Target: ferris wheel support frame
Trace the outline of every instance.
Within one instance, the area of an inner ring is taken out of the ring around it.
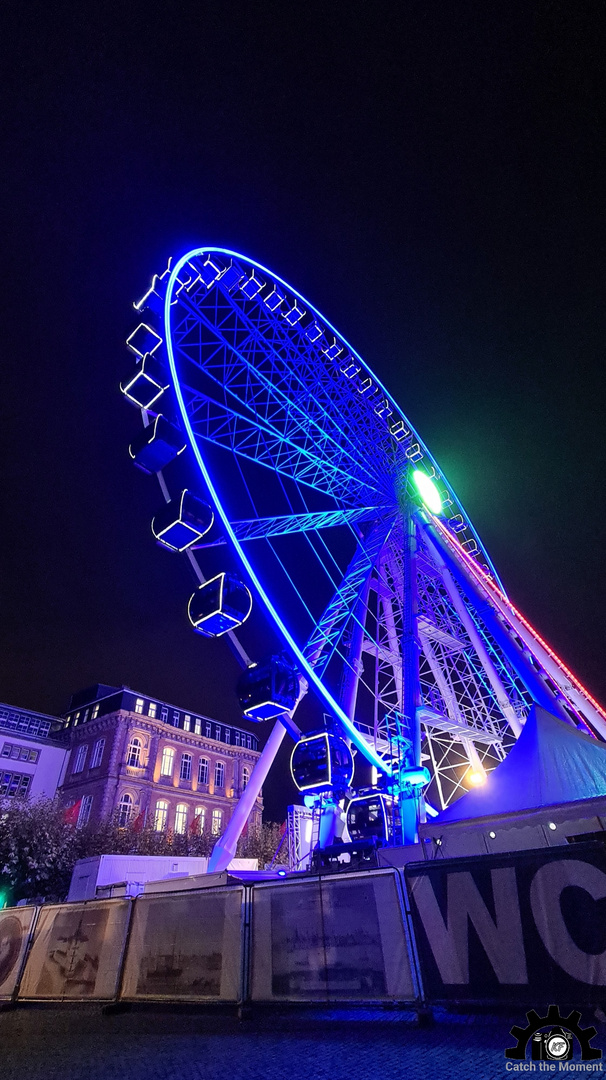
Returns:
[[[521,734],[522,726],[509,700],[507,693],[484,644],[470,615],[454,583],[452,575],[445,562],[441,546],[435,543],[430,530],[426,527],[425,532],[426,542],[434,558],[435,563],[440,569],[443,582],[453,605],[466,630],[494,691],[496,699],[511,729],[517,738]],[[422,527],[426,524],[423,519],[419,517]]]
[[[476,609],[503,651],[517,671],[536,703],[551,712],[556,712],[565,723],[572,722],[562,703],[567,702],[573,711],[580,714],[580,718],[606,740],[606,714],[592,700],[587,693],[581,694],[574,684],[574,678],[542,641],[530,625],[492,583],[483,580],[476,565],[466,558],[464,552],[453,551],[449,546],[454,541],[446,536],[436,520],[424,526],[438,545],[447,565],[465,593],[472,606]],[[558,695],[551,694],[543,681],[514,639],[515,634],[558,688]]]
[[[579,682],[579,681],[509,600],[495,584],[481,575],[477,566],[470,565],[468,560],[463,560],[470,574],[487,597],[492,599],[505,620],[524,642],[537,661],[554,681],[564,696],[598,734],[606,741],[606,712]]]
[[[556,711],[562,720],[570,721],[559,703],[548,691],[543,681],[525,656],[499,618],[492,604],[488,602],[479,585],[469,573],[467,569],[448,547],[444,539],[432,525],[425,526],[436,542],[446,566],[454,579],[464,591],[468,601],[481,617],[487,628],[520,677],[536,704],[551,712]]]

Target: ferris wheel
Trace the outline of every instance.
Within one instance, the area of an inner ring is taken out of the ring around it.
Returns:
[[[232,823],[225,851],[232,850],[285,731],[299,735],[293,715],[305,690],[314,695],[342,740],[368,760],[376,783],[418,815],[424,804],[440,811],[502,761],[519,734],[533,701],[598,737],[606,738],[606,714],[510,602],[479,536],[436,461],[394,399],[344,337],[297,291],[255,261],[225,249],[207,247],[191,250],[154,279],[148,292],[135,306],[142,320],[127,341],[138,365],[121,389],[141,411],[144,428],[131,445],[131,456],[142,469],[158,475],[166,503],[152,522],[157,541],[187,555],[199,581],[188,608],[193,627],[205,636],[227,635],[245,669],[239,697],[247,718],[277,722]],[[239,628],[261,615],[277,641],[272,657],[259,657],[243,646]],[[415,823],[401,829],[405,840],[414,835]]]

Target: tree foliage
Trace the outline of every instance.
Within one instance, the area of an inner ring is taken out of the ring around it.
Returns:
[[[11,905],[22,899],[44,898],[48,901],[65,899],[75,863],[80,859],[102,854],[123,854],[193,856],[209,856],[217,839],[207,832],[176,834],[170,831],[158,832],[150,828],[119,827],[116,817],[77,827],[64,821],[65,808],[56,800],[44,799],[32,800],[11,798],[0,800],[0,892]],[[261,869],[272,863],[282,837],[282,827],[275,823],[264,823],[260,829],[252,829],[239,840],[237,857],[257,858]],[[274,861],[278,864],[286,862],[286,843],[283,844]]]

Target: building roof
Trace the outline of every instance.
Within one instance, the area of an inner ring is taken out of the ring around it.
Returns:
[[[209,717],[203,713],[193,710],[186,711],[182,706],[176,706],[148,694],[144,694],[125,686],[115,687],[104,684],[96,684],[71,696],[70,707],[65,715],[65,727],[70,729],[109,714],[121,711],[140,714],[142,719],[147,718],[162,721],[170,727],[189,731],[217,741],[244,747],[257,753],[259,748],[258,736],[248,729],[239,725]],[[204,723],[204,732],[195,730]],[[235,733],[235,743],[231,733]]]
[[[7,703],[0,703],[0,730],[37,739],[47,739],[51,732],[56,733],[63,729],[64,721],[60,718],[21,707],[13,706]]]
[[[536,704],[531,710],[520,736],[505,760],[489,773],[486,783],[463,796],[434,819],[436,823],[449,823],[530,810],[593,798],[606,795],[606,744],[579,731]]]

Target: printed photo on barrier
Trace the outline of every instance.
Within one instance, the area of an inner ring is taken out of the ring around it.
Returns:
[[[139,898],[135,906],[121,996],[128,999],[213,1000],[237,1001],[240,995],[241,977],[241,920],[243,889],[168,894]]]
[[[573,1002],[578,1005],[603,1003],[606,992],[606,848],[603,843],[591,842],[566,846],[406,865],[405,878],[411,899],[412,916],[426,994],[432,1001],[466,999],[526,1002],[534,1006],[555,1001]]]
[[[253,894],[253,972],[252,995],[255,1000],[377,1000],[387,998],[412,1001],[415,996],[394,873],[366,874],[356,877],[327,877],[306,882],[254,888]]]
[[[19,998],[40,999],[76,999],[81,998],[106,1000],[115,997],[126,935],[130,905],[128,901],[109,901],[84,904],[52,905],[41,909],[19,993]]]
[[[10,999],[14,993],[27,947],[36,911],[35,906],[0,910],[0,999]]]

